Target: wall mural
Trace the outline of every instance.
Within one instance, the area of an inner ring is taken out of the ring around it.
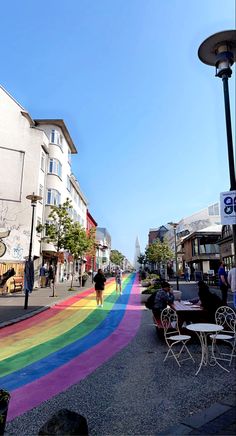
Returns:
[[[14,211],[14,207],[9,207],[8,203],[2,200],[0,203],[0,228],[3,229],[10,230],[10,234],[4,241],[7,247],[6,253],[1,259],[1,261],[8,260],[24,261],[26,256],[28,255],[30,235],[30,230],[27,230],[23,224],[19,221],[22,217],[21,212],[18,214]],[[24,209],[22,212],[25,212]]]

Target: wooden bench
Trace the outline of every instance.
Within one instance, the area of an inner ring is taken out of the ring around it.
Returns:
[[[22,291],[23,287],[23,277],[17,277],[13,278],[13,290],[12,290],[13,292]]]

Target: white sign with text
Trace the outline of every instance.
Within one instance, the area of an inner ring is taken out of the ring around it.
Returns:
[[[221,224],[226,225],[236,225],[236,191],[234,190],[235,191],[230,191],[221,193],[220,196],[220,206]]]

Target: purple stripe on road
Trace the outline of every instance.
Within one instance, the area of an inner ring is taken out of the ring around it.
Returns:
[[[140,304],[140,298],[137,277],[132,288],[131,293],[124,317],[116,330],[111,335],[89,350],[83,353],[66,364],[47,375],[23,387],[11,392],[11,400],[9,405],[8,420],[11,420],[47,400],[72,386],[90,374],[101,365],[109,359],[116,353],[126,346],[136,334],[139,328],[141,319],[142,308]]]

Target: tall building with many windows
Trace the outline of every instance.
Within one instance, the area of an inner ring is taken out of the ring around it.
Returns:
[[[35,231],[37,224],[46,224],[51,205],[59,205],[69,198],[72,204],[71,215],[72,219],[79,222],[86,230],[87,222],[87,201],[71,169],[71,155],[78,153],[64,121],[60,119],[32,119],[30,115],[5,89],[0,86],[0,150],[1,172],[0,201],[0,228],[10,230],[10,234],[4,241],[7,247],[6,253],[0,260],[1,264],[6,264],[6,268],[14,265],[21,274],[20,270],[29,252],[29,246],[31,223],[31,202],[26,199],[27,195],[34,193],[42,197],[42,200],[37,202],[35,209],[35,217],[32,250],[32,255],[35,259],[36,270],[46,260],[51,261],[55,254],[55,247],[51,244],[41,242],[42,234]],[[69,257],[65,252],[65,256],[61,257],[62,270],[64,270]]]
[[[110,262],[111,242],[111,238],[110,234],[106,228],[98,227],[96,229],[96,269],[102,268],[105,272],[106,271],[110,269]]]

